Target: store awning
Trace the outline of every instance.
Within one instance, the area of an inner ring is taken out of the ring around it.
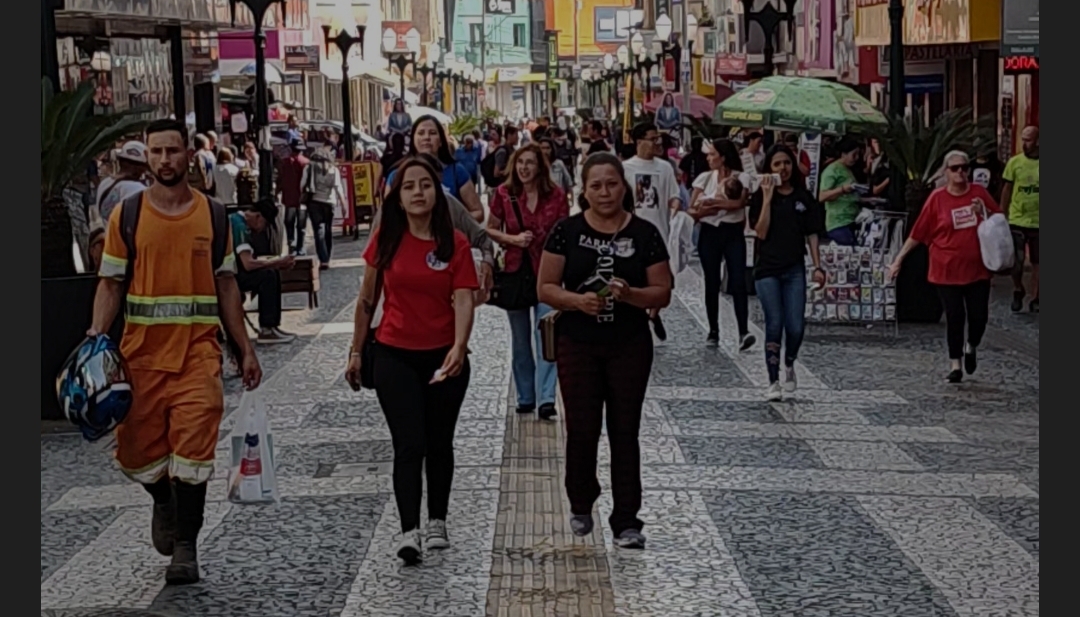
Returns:
[[[398,83],[397,78],[382,67],[367,63],[362,62],[349,64],[349,79],[361,78],[388,87]],[[340,64],[324,62],[320,66],[320,71],[328,80],[338,82],[342,81],[342,73]]]
[[[547,81],[547,74],[540,72],[536,72],[514,75],[508,71],[495,70],[494,74],[490,75],[486,81],[488,84],[493,85],[499,83],[538,83]],[[509,77],[505,76],[509,73],[514,76]]]
[[[254,60],[248,59],[226,59],[224,60],[219,60],[219,72],[222,77],[227,78],[233,77],[254,78],[255,72],[255,64]],[[272,84],[280,84],[282,80],[281,77],[281,68],[279,60],[269,59],[265,61],[266,71],[267,83]]]

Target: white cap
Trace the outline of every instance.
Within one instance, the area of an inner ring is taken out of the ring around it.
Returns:
[[[128,141],[120,149],[116,151],[115,156],[119,159],[124,159],[136,163],[147,164],[147,148],[142,142],[136,141]]]

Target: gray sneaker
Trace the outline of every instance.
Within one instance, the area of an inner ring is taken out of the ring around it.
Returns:
[[[260,331],[256,340],[257,344],[283,344],[292,342],[295,338],[290,335],[284,335],[276,330],[268,328]]]
[[[421,562],[421,532],[417,529],[404,533],[398,545],[397,556],[404,561],[406,565],[415,565]]]
[[[585,536],[592,532],[594,525],[593,519],[591,515],[572,515],[570,522],[570,526],[573,533],[578,536],[581,537]]]
[[[444,520],[433,519],[435,520],[429,520],[426,530],[426,535],[425,542],[428,548],[434,550],[439,550],[449,548],[448,534],[446,524]]]
[[[617,546],[621,548],[632,549],[643,549],[645,546],[646,539],[640,530],[630,528],[623,531],[614,541]]]

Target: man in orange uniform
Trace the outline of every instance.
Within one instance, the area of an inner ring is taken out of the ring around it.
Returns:
[[[249,390],[259,386],[261,370],[244,325],[240,292],[234,278],[235,266],[231,236],[216,272],[212,254],[215,232],[211,205],[203,194],[192,191],[187,181],[188,155],[184,124],[162,119],[147,127],[148,165],[155,183],[140,195],[137,224],[128,226],[121,207],[115,208],[109,220],[90,334],[106,332],[125,299],[126,324],[120,350],[129,364],[134,403],[126,419],[118,428],[116,458],[124,473],[144,486],[153,498],[152,541],[159,553],[173,556],[165,574],[167,584],[189,584],[200,580],[195,545],[203,520],[207,481],[212,477],[219,425],[224,409],[220,346],[217,339],[220,314],[230,338],[241,345],[243,382]],[[129,264],[128,242],[133,237],[133,264]]]

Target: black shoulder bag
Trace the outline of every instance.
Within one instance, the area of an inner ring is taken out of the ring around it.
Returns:
[[[493,285],[488,303],[508,311],[532,308],[538,304],[537,279],[531,261],[530,253],[528,248],[522,248],[522,259],[518,269],[513,272],[494,272]],[[510,196],[511,205],[520,230],[524,233],[525,227],[516,196]]]

